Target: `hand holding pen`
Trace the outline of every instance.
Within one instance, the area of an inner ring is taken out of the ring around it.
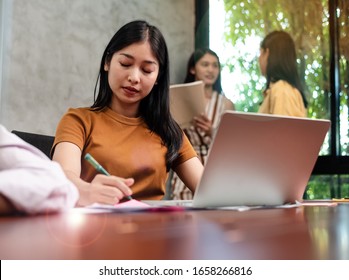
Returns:
[[[112,176],[92,157],[88,152],[85,156],[85,159],[99,172],[107,176]],[[128,192],[125,186],[128,187],[133,184],[134,180],[133,179],[129,179],[117,178],[119,179],[121,183],[118,187],[119,190],[123,193],[124,193],[126,198],[130,200],[133,198],[129,195],[127,195]],[[115,177],[114,175],[113,177]]]

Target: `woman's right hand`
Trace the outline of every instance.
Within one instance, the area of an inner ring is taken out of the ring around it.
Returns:
[[[119,202],[126,196],[132,195],[132,191],[130,187],[134,182],[134,178],[122,178],[115,176],[108,176],[100,174],[97,174],[91,182],[86,186],[80,188],[80,194],[79,205],[85,206],[94,203],[108,204],[113,205]]]
[[[60,164],[69,180],[73,182],[78,189],[79,193],[79,199],[76,206],[86,206],[95,203],[109,204],[113,205],[118,202],[124,197],[132,194],[130,187],[134,182],[134,178],[122,178],[115,176],[106,176],[98,173],[90,183],[85,181],[80,178],[81,170],[81,149],[76,145],[69,142],[61,142],[56,145],[52,159]]]

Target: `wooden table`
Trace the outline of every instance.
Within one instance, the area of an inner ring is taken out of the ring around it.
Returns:
[[[241,212],[214,210],[149,213],[115,213],[83,214],[76,211],[59,214],[28,217],[0,217],[0,259],[89,259],[158,260],[215,259],[267,260],[280,259],[349,259],[349,204],[341,204],[336,207],[310,206],[286,209],[266,209]]]

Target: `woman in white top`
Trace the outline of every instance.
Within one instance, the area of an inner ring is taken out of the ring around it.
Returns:
[[[195,117],[190,128],[183,129],[202,162],[204,165],[206,160],[207,154],[211,144],[214,131],[217,128],[222,112],[226,110],[234,110],[234,105],[228,98],[224,96],[221,84],[221,67],[218,55],[210,49],[204,48],[195,50],[188,60],[187,69],[187,74],[184,83],[194,82],[200,80],[204,83],[206,102],[206,113]],[[174,174],[171,180],[172,199],[192,199],[192,193],[176,175]]]

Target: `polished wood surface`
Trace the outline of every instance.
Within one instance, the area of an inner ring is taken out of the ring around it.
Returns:
[[[0,217],[0,259],[121,259],[125,260],[136,259],[142,260],[199,259],[267,259],[349,259],[349,204],[341,204],[335,207],[309,206],[286,209],[266,209],[241,212],[233,211],[194,211],[147,213],[115,213],[83,214],[76,211],[60,214],[25,217]]]

